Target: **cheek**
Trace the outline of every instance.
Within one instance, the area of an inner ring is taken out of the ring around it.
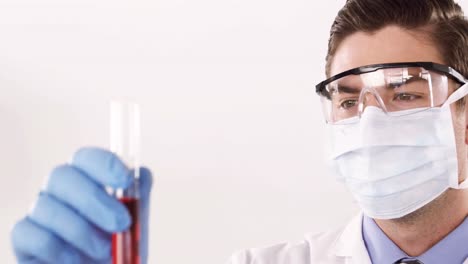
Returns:
[[[467,158],[466,128],[465,113],[455,109],[455,104],[452,104],[451,107],[453,126],[455,137],[457,153],[458,166],[459,174],[459,180],[462,181],[466,177],[462,176],[465,175]]]
[[[465,113],[460,111],[456,109],[456,105],[452,103],[451,107],[452,117],[453,127],[455,135],[456,145],[457,143],[457,148],[460,147],[465,147],[466,143],[465,142],[466,130]]]

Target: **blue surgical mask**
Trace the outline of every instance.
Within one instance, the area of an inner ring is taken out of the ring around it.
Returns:
[[[330,125],[331,147],[330,159],[332,167],[339,179],[344,182],[367,216],[379,219],[393,219],[402,217],[422,207],[435,199],[449,188],[468,188],[468,181],[458,184],[458,167],[457,156],[450,104],[458,100],[468,94],[468,85],[464,85],[451,95],[443,106],[434,108],[416,109],[395,112],[390,116],[378,107],[370,106],[366,107],[361,116]]]

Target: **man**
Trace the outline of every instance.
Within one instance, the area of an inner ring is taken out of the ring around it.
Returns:
[[[468,92],[468,21],[464,18],[461,8],[451,0],[349,0],[339,13],[332,27],[327,58],[326,74],[329,78],[317,86],[332,139],[330,158],[332,167],[339,177],[348,187],[364,211],[341,230],[311,236],[296,244],[280,244],[270,247],[241,251],[230,259],[231,264],[250,264],[373,263],[467,263],[468,253],[468,195],[466,177],[468,134],[467,118],[468,114],[464,98]],[[77,152],[70,164],[61,166],[53,171],[46,186],[31,212],[15,226],[11,236],[19,263],[99,263],[109,261],[110,233],[126,229],[129,224],[128,214],[123,206],[108,196],[102,186],[125,187],[129,185],[128,169],[113,155],[105,150],[86,148]],[[147,169],[141,171],[142,201],[142,262],[146,263],[147,250],[146,237],[148,200],[152,177]]]
[[[322,263],[468,263],[468,196],[466,176],[468,133],[467,119],[468,113],[464,98],[468,91],[468,23],[460,7],[451,0],[348,0],[332,24],[326,67],[327,80],[317,85],[317,92],[321,96],[326,120],[330,127],[331,145],[330,159],[332,167],[354,196],[363,211],[344,228],[333,232],[310,236],[300,243],[275,245],[271,247],[242,251],[232,257],[231,264]]]

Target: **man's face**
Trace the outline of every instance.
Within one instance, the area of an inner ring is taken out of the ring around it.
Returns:
[[[396,26],[388,26],[372,34],[361,32],[355,33],[348,37],[340,44],[330,65],[330,77],[347,70],[358,67],[372,64],[402,62],[413,62],[428,61],[442,64],[446,64],[441,55],[433,43],[419,33],[402,29]],[[467,129],[466,122],[467,110],[462,112],[456,109],[455,103],[451,107],[457,150],[459,173],[459,181],[465,180],[466,176],[465,170],[467,161],[466,140]],[[455,82],[449,81],[449,93],[455,89]]]

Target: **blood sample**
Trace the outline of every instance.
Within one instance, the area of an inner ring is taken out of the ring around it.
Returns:
[[[139,200],[135,198],[124,197],[119,200],[125,205],[128,210],[130,214],[132,219],[132,223],[129,229],[125,231],[120,233],[116,233],[112,235],[112,254],[113,264],[140,264],[139,245],[140,237],[139,214]]]

